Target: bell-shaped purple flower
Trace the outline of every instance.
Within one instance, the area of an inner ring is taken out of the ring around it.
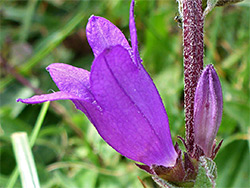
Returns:
[[[134,17],[134,1],[132,1],[130,11],[130,29],[132,49],[121,31],[109,21],[104,18],[95,16],[91,16],[86,28],[88,41],[93,51],[95,58],[92,65],[91,72],[65,64],[57,63],[51,64],[47,69],[60,91],[54,93],[36,96],[26,99],[18,99],[17,101],[29,104],[40,103],[47,101],[62,100],[70,99],[75,104],[76,108],[82,111],[89,119],[96,128],[98,132],[108,144],[120,153],[128,158],[145,164],[149,166],[156,165],[172,166],[176,164],[177,154],[173,145],[169,128],[168,118],[161,99],[157,90],[152,80],[142,65],[138,50],[138,45]]]
[[[222,91],[220,82],[217,74],[212,65],[208,65],[204,70],[202,74],[199,79],[195,94],[194,109],[194,125],[195,143],[201,147],[207,157],[213,156],[214,144],[215,138],[221,122],[223,105]]]

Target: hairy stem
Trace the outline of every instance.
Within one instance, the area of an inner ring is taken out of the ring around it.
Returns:
[[[194,99],[195,91],[197,84],[199,78],[202,72],[203,66],[203,26],[204,22],[203,19],[202,4],[202,0],[183,0],[183,43],[184,47],[183,51],[184,55],[184,98],[185,112],[186,132],[186,136],[187,146],[188,152],[192,153],[194,145],[194,120],[193,116],[194,112]]]

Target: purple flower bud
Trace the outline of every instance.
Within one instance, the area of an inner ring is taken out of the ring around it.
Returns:
[[[221,122],[223,105],[223,101],[221,85],[217,74],[212,65],[208,65],[203,72],[199,79],[195,94],[194,109],[194,125],[195,143],[201,147],[207,157],[211,157],[212,153],[212,147],[214,143],[215,138]]]
[[[149,166],[155,165],[174,166],[177,158],[177,154],[173,145],[169,128],[168,119],[164,106],[157,90],[152,80],[142,65],[138,50],[138,45],[134,17],[134,1],[132,1],[130,11],[130,29],[132,48],[120,30],[109,21],[101,17],[93,16],[90,18],[86,28],[88,41],[93,51],[95,58],[90,72],[69,65],[58,63],[51,64],[47,69],[60,91],[50,94],[35,96],[28,99],[18,99],[17,101],[30,104],[39,103],[47,101],[70,99],[78,109],[85,113],[89,119],[96,128],[98,132],[107,143],[121,154],[135,161],[141,162]]]

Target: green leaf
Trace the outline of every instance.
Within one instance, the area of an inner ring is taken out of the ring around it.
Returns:
[[[216,5],[219,0],[207,0],[206,5],[206,7],[203,14],[205,17],[211,10],[212,12],[212,10]]]
[[[249,149],[247,140],[237,140],[220,149],[218,155],[215,160],[218,168],[217,188],[218,187],[249,187],[249,168],[248,170],[249,164]]]
[[[215,6],[226,6],[228,5],[237,3],[242,1],[244,0],[207,0],[207,3],[206,0],[203,0],[203,8],[206,7],[204,11],[204,15],[206,16]]]
[[[249,125],[249,120],[250,108],[248,104],[243,104],[237,103],[234,101],[230,102],[225,102],[225,106],[224,111],[226,113],[234,119],[239,122],[239,124],[241,127],[242,131],[246,132],[247,128]]]
[[[198,172],[195,183],[194,188],[201,188],[199,187],[208,188],[215,187],[215,180],[217,176],[217,170],[215,162],[209,158],[207,158],[203,156],[201,156],[199,160],[200,160]]]
[[[224,6],[237,3],[242,1],[244,0],[218,0],[216,4],[216,6]]]
[[[171,183],[168,182],[162,179],[157,177],[157,176],[151,178],[162,188],[180,188],[176,186],[171,184]]]

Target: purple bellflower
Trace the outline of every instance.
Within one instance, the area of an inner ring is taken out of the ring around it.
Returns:
[[[168,117],[161,99],[157,90],[152,80],[141,63],[142,61],[139,55],[137,37],[134,16],[134,0],[133,0],[130,9],[130,20],[129,24],[131,39],[131,47],[122,32],[114,25],[109,21],[104,18],[96,16],[91,16],[86,28],[87,38],[95,57],[90,72],[83,69],[60,63],[55,63],[48,66],[47,69],[60,91],[48,94],[34,96],[27,99],[18,99],[17,101],[29,104],[42,103],[42,102],[58,100],[70,100],[75,104],[76,108],[80,110],[85,114],[95,127],[103,139],[112,147],[121,154],[130,159],[144,164],[148,166],[157,165],[161,165],[167,167],[171,167],[175,165],[178,155],[173,145],[169,128]]]
[[[182,187],[194,185],[200,168],[199,164],[201,156],[214,159],[223,141],[216,146],[215,138],[221,122],[223,105],[221,85],[218,77],[212,65],[208,65],[203,71],[203,22],[201,0],[197,1],[187,0],[183,1],[184,56],[185,98],[186,130],[186,140],[180,137],[186,148],[186,152],[182,152],[177,144],[173,147],[167,114],[159,94],[152,80],[144,68],[139,53],[134,14],[134,0],[132,0],[130,8],[130,18],[129,25],[131,41],[131,47],[121,31],[107,19],[96,16],[91,16],[86,27],[86,35],[95,57],[90,72],[83,69],[60,63],[50,64],[47,69],[60,91],[48,94],[34,96],[27,99],[20,99],[16,101],[31,104],[60,100],[71,100],[77,108],[85,114],[95,127],[103,139],[120,154],[130,159],[145,164],[143,165],[137,164],[138,167],[150,173],[158,184],[167,187],[162,180],[169,182]],[[193,27],[198,20],[202,23],[199,27]],[[197,9],[198,6],[199,10],[197,14],[189,13]],[[200,32],[192,31],[193,28]],[[196,20],[195,15],[200,18]]]
[[[217,134],[221,122],[222,116],[223,102],[222,91],[219,79],[217,74],[212,65],[208,65],[204,70],[199,79],[197,87],[195,92],[194,105],[194,133],[195,143],[202,149],[206,157],[214,158],[219,148],[215,149],[215,138]],[[220,143],[218,146],[222,145]]]

